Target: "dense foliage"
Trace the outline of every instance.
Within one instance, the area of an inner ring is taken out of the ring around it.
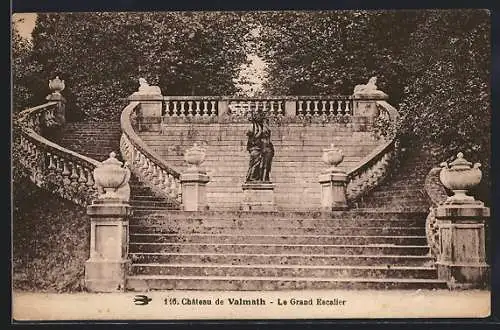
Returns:
[[[67,88],[65,95],[68,100],[68,109],[79,109],[85,114],[95,119],[104,119],[119,115],[124,105],[123,99],[138,89],[138,77],[144,77],[152,85],[159,85],[164,95],[201,95],[232,94],[236,91],[232,80],[237,76],[240,65],[246,61],[246,53],[243,40],[247,32],[247,27],[241,14],[216,12],[186,12],[182,13],[164,12],[152,12],[148,13],[86,13],[40,14],[33,32],[34,58],[42,64],[44,77],[52,77],[58,75],[65,80]]]
[[[32,45],[30,41],[21,37],[14,21],[11,26],[12,36],[11,43],[12,67],[13,105],[14,111],[19,111],[34,105],[39,104],[41,100],[36,98],[33,91],[38,89],[38,85],[40,84],[39,78],[41,77],[41,66],[32,58]]]
[[[350,94],[356,84],[365,83],[370,76],[378,76],[378,88],[389,94],[391,103],[397,107],[402,115],[400,135],[415,144],[417,140],[424,143],[436,143],[443,146],[440,157],[444,160],[451,158],[461,151],[472,161],[480,161],[483,165],[485,187],[481,195],[487,199],[490,155],[490,124],[491,116],[489,78],[490,70],[490,26],[489,13],[485,10],[420,10],[412,11],[284,12],[267,13],[260,16],[262,28],[259,52],[268,64],[268,80],[265,87],[271,94]]]

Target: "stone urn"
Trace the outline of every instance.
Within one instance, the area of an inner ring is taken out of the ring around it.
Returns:
[[[342,162],[344,157],[343,152],[340,148],[335,147],[334,144],[331,144],[330,148],[323,149],[323,154],[322,159],[325,164],[329,166],[329,168],[325,171],[328,172],[344,172],[344,171],[336,166]]]
[[[49,80],[49,87],[52,92],[56,94],[60,94],[61,91],[64,90],[65,86],[64,80],[60,80],[58,76],[56,76],[56,78],[52,80]]]
[[[459,204],[476,203],[474,197],[466,195],[466,192],[480,183],[483,174],[479,168],[482,164],[478,163],[473,164],[465,159],[463,153],[459,152],[455,160],[449,164],[445,162],[441,163],[440,180],[445,187],[453,191],[454,195],[447,198],[445,202],[447,204]]]
[[[194,143],[193,147],[190,148],[185,151],[184,156],[185,161],[187,162],[189,166],[187,170],[185,171],[190,172],[198,172],[203,171],[200,167],[200,165],[204,162],[206,154],[206,149],[200,146],[196,143]]]
[[[127,186],[130,178],[130,171],[127,167],[122,167],[123,163],[117,160],[115,152],[111,152],[108,159],[104,161],[97,167],[93,170],[94,180],[96,185],[100,191],[104,191],[104,193],[99,195],[99,199],[122,199],[121,194],[117,191],[122,191],[125,186]]]

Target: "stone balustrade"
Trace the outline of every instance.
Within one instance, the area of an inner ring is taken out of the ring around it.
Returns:
[[[352,96],[339,96],[270,96],[254,97],[222,96],[163,96],[162,116],[168,119],[183,118],[183,119],[190,118],[195,119],[220,118],[229,116],[245,118],[248,113],[254,111],[260,111],[265,112],[274,117],[282,116],[302,118],[307,117],[314,117],[353,116],[354,100]],[[153,102],[158,100],[158,96],[152,96],[149,100],[147,95],[143,95],[139,101],[144,102]],[[130,101],[134,101],[134,98],[129,98]],[[146,114],[142,117],[148,117]]]
[[[130,167],[131,171],[144,183],[150,187],[154,192],[169,199],[174,202],[180,204],[182,200],[182,192],[180,178],[180,172],[167,164],[152,150],[149,148],[135,132],[131,123],[131,117],[138,108],[139,102],[132,102],[123,110],[121,118],[122,132],[123,132],[120,143],[121,154]]]
[[[347,200],[352,202],[364,195],[383,181],[397,161],[398,157],[398,143],[395,134],[388,133],[383,137],[386,141],[363,159],[360,164],[347,173]],[[378,117],[389,120],[393,132],[395,132],[396,123],[399,119],[399,115],[396,109],[384,101],[377,101],[378,113]]]
[[[445,188],[440,181],[439,176],[441,169],[440,167],[435,167],[430,170],[425,179],[424,188],[429,200],[432,205],[429,209],[429,213],[426,219],[425,227],[427,240],[432,256],[436,257],[439,255],[440,247],[439,229],[437,224],[436,213],[436,208],[440,205],[442,205],[448,196],[447,195]]]
[[[20,158],[21,164],[32,181],[38,186],[82,206],[88,205],[98,194],[92,173],[94,169],[100,162],[62,147],[55,143],[48,140],[41,135],[44,128],[58,126],[64,123],[64,118],[60,118],[64,112],[63,97],[58,93],[58,101],[51,101],[39,106],[22,111],[15,122],[16,128],[16,136],[19,132],[18,142],[23,154]],[[47,99],[54,99],[51,94]]]

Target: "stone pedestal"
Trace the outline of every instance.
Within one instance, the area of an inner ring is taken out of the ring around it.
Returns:
[[[379,113],[379,110],[377,106],[377,101],[382,100],[388,100],[388,95],[380,91],[375,92],[377,93],[368,93],[370,92],[362,93],[355,93],[353,96],[353,116],[358,116],[374,118],[378,117]]]
[[[160,118],[162,117],[163,97],[161,94],[143,94],[137,92],[129,96],[128,100],[132,102],[132,101],[136,101],[140,102],[139,116],[143,117],[151,117]]]
[[[130,267],[130,261],[127,259],[128,255],[129,233],[129,217],[131,213],[131,208],[129,204],[117,199],[103,199],[94,201],[93,204],[87,207],[87,214],[91,217],[90,248],[90,257],[85,264],[85,285],[88,291],[95,292],[107,292],[124,291],[126,283],[126,276]]]
[[[261,182],[255,183],[251,182],[247,182],[242,185],[243,193],[243,200],[240,208],[244,211],[276,211],[274,196],[274,191],[275,185],[270,182]]]
[[[326,211],[339,210],[343,210],[348,208],[347,204],[346,195],[347,176],[346,173],[340,170],[320,174],[319,178],[319,182],[321,185],[321,200],[322,210]]]
[[[489,267],[486,261],[485,236],[485,225],[490,213],[489,208],[483,206],[481,202],[478,202],[465,205],[456,205],[452,204],[439,206],[436,210],[437,225],[439,229],[440,251],[437,262],[439,280],[440,279],[446,280],[450,288],[478,288],[485,287],[489,281]]]
[[[56,118],[57,123],[61,126],[62,126],[66,123],[65,116],[65,111],[66,99],[59,93],[53,93],[48,95],[46,98],[49,101],[54,101],[59,103],[54,114]]]
[[[181,182],[182,190],[182,203],[184,211],[200,211],[208,209],[208,206],[206,194],[206,185],[209,181],[209,176],[203,170],[198,170],[194,172],[186,172],[182,174],[180,178]]]

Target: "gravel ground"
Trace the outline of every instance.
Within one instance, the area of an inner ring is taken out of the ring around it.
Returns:
[[[98,294],[92,293],[72,293],[68,294],[46,293],[37,293],[13,291],[12,314],[16,321],[28,320],[149,320],[268,319],[303,319],[382,318],[459,318],[483,318],[490,315],[490,291],[476,290],[459,291],[437,290],[398,290],[382,291],[362,290],[358,291],[336,290],[304,290],[300,291],[259,292],[253,291],[155,291],[144,293],[152,300],[146,305],[136,305],[134,302],[135,292]],[[241,302],[256,303],[253,305],[235,305],[242,298]],[[211,305],[200,304],[204,301]]]

